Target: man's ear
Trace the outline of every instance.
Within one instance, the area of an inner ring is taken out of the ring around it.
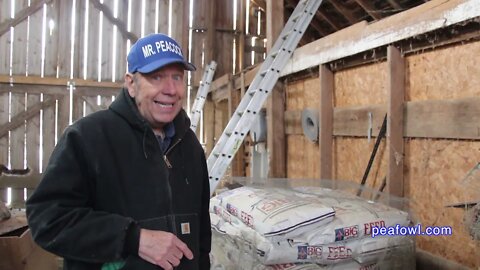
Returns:
[[[124,77],[125,86],[127,89],[129,93],[129,94],[133,99],[135,96],[135,90],[134,85],[135,81],[134,79],[134,75],[130,73],[126,73]]]

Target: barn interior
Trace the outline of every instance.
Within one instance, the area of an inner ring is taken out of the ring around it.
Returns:
[[[196,72],[186,72],[184,109],[197,122],[194,130],[208,158],[229,165],[209,168],[213,197],[242,186],[278,187],[289,192],[299,187],[314,190],[319,187],[333,189],[348,186],[365,201],[375,201],[396,208],[393,199],[402,201],[402,209],[411,215],[410,221],[423,227],[450,228],[444,235],[414,235],[410,239],[414,252],[397,256],[412,263],[357,264],[351,268],[318,262],[311,268],[296,268],[298,261],[282,262],[282,266],[250,266],[246,269],[422,269],[480,269],[480,64],[480,0],[155,0],[0,0],[0,269],[62,269],[62,258],[38,247],[32,239],[25,214],[25,203],[40,182],[53,150],[66,127],[96,111],[108,109],[124,84],[129,48],[140,38],[152,33],[164,33],[176,39],[183,49],[184,57],[196,66]],[[295,15],[303,21],[305,30],[286,33]],[[216,269],[238,269],[244,255],[229,255],[230,261],[237,256],[237,267],[218,262]],[[241,133],[234,145],[221,140],[236,131]],[[280,46],[291,46],[291,51],[271,60]],[[226,158],[215,148],[226,146],[232,155]],[[225,246],[239,244],[213,234]],[[253,92],[263,87],[265,91],[262,97]],[[254,109],[254,116],[242,114],[248,109]],[[304,13],[297,12],[301,6],[308,10]],[[293,43],[281,45],[290,38]],[[243,252],[254,257],[256,252]]]

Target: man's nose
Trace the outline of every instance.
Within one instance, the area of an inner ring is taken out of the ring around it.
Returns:
[[[168,77],[165,82],[163,89],[163,92],[166,94],[172,95],[176,93],[176,84],[175,80],[171,77]]]

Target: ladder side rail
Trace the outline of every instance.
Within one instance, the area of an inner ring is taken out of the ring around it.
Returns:
[[[225,146],[226,141],[234,129],[243,113],[250,102],[253,96],[258,89],[261,89],[260,84],[264,80],[264,76],[259,76],[257,74],[247,90],[246,93],[240,102],[222,134],[214,147],[207,160],[208,171],[210,171],[216,161],[220,156],[220,154]],[[259,71],[263,72],[271,68],[273,62],[277,59],[282,58],[283,54],[290,56],[294,48],[293,46],[289,46],[286,48],[282,48],[283,44],[289,41],[288,37],[284,38],[285,34],[293,30],[299,24],[304,23],[304,20],[299,20],[306,16],[302,16],[298,17],[299,13],[301,15],[305,14],[307,8],[312,8],[304,4],[298,4],[281,33],[281,35],[276,41],[271,51],[277,53],[273,55],[270,53],[260,67]],[[285,61],[285,64],[288,60],[288,57]],[[312,4],[312,1],[308,2]],[[298,40],[302,37],[300,36]]]
[[[259,86],[264,76],[258,76],[258,73],[254,78],[240,102],[223,132],[214,147],[207,160],[207,166],[209,171],[210,171],[225,146],[226,141],[234,129],[243,113],[250,102],[252,97],[259,88]],[[285,40],[284,38],[278,38],[272,48],[272,52],[279,52],[275,55],[269,54],[261,65],[259,71],[263,71],[269,69],[271,65],[276,58],[281,57],[285,53],[289,53],[289,50],[280,50]],[[286,25],[280,34],[283,36],[299,21],[294,19],[297,15],[293,15],[304,13],[307,6],[299,3],[292,14]]]
[[[191,128],[196,134],[196,129],[198,125],[200,118],[201,112],[204,106],[213,78],[216,68],[217,64],[215,61],[211,61],[211,62],[207,67],[206,71],[203,76],[201,85],[197,93],[197,96],[192,107],[191,116]]]
[[[235,131],[227,140],[224,147],[225,151],[221,152],[218,158],[209,172],[211,192],[215,189],[216,185],[224,174],[240,145],[249,131],[257,113],[259,112],[263,104],[270,94],[271,90],[266,91],[259,91],[255,96],[250,105],[243,116],[239,121]],[[272,89],[279,76],[279,72],[271,72],[265,75],[266,81],[270,84]]]
[[[276,41],[272,50],[275,53],[269,55],[262,65],[259,72],[254,79],[247,92],[237,109],[217,144],[207,160],[209,169],[210,179],[210,188],[213,193],[218,182],[225,172],[233,157],[251,127],[255,115],[261,108],[279,77],[280,72],[284,67],[309,24],[314,13],[321,4],[321,0],[311,0],[303,6],[298,5],[289,20],[281,35]],[[303,0],[302,4],[306,2],[307,0]],[[314,12],[308,11],[313,10]]]

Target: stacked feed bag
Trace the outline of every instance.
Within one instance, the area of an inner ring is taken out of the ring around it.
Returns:
[[[249,267],[256,264],[273,265],[307,263],[322,265],[328,269],[357,269],[383,261],[401,249],[412,250],[411,238],[404,237],[370,237],[372,228],[398,225],[407,226],[411,222],[407,213],[336,191],[320,189],[318,193],[307,193],[300,190],[290,190],[275,188],[240,187],[220,194],[211,199],[211,212],[212,226],[216,237],[229,239],[221,250],[227,252],[227,246],[235,247],[228,257],[242,258],[242,264],[252,263]],[[331,268],[336,266],[342,268]]]

